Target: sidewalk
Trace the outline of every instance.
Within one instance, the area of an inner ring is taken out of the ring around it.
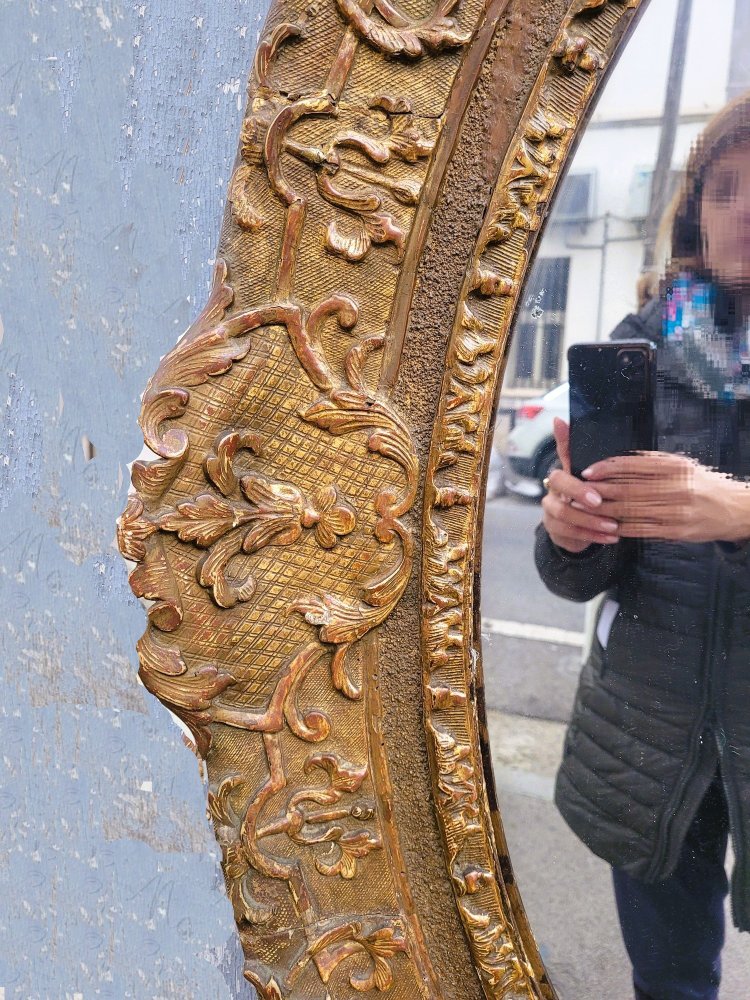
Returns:
[[[631,1000],[630,969],[620,936],[612,894],[609,867],[589,852],[573,835],[558,814],[552,800],[554,777],[561,754],[565,728],[564,724],[490,710],[488,720],[498,797],[513,865],[530,921],[552,980],[562,1000]],[[728,930],[724,958],[724,979],[721,1000],[746,1000],[750,994],[750,936],[736,932],[727,914]]]

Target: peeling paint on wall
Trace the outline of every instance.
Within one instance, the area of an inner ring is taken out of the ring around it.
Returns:
[[[142,449],[136,420],[144,382],[204,302],[245,99],[245,81],[265,9],[263,0],[119,2],[104,0],[0,0],[0,572],[0,654],[3,673],[0,856],[0,997],[27,1000],[53,998],[250,998],[253,992],[241,976],[241,954],[218,863],[219,852],[205,815],[205,791],[195,762],[165,710],[139,686],[134,646],[144,627],[144,612],[128,590],[125,565],[114,548],[114,521],[126,503],[127,465]]]

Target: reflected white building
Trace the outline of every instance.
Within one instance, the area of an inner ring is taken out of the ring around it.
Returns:
[[[567,378],[566,352],[571,343],[605,339],[624,316],[637,310],[636,286],[644,258],[644,223],[648,210],[651,179],[659,145],[667,79],[678,0],[656,0],[649,5],[603,91],[561,188],[544,234],[520,310],[505,379],[501,409],[508,411]],[[694,141],[713,114],[735,95],[750,87],[750,0],[693,0],[672,165],[673,180],[678,177]]]

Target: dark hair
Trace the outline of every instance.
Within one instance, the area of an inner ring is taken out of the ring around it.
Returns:
[[[662,283],[662,293],[670,294],[673,276],[686,273],[696,280],[710,282],[715,288],[714,319],[717,327],[731,331],[743,321],[736,289],[728,288],[712,274],[704,257],[704,246],[701,223],[701,207],[706,176],[715,162],[734,145],[750,142],[750,90],[729,103],[711,119],[692,147],[678,193],[675,197],[675,204],[671,227],[671,253],[666,275]]]
[[[701,204],[706,176],[711,166],[727,151],[736,144],[750,141],[750,91],[741,95],[726,106],[712,118],[693,146],[687,164],[679,192],[672,227],[670,272],[686,271],[707,279],[711,278],[703,254],[703,243],[701,229]]]

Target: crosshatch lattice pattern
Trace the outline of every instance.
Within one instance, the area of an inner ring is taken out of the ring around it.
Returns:
[[[342,492],[358,513],[357,526],[351,534],[341,538],[330,552],[319,548],[311,534],[287,549],[270,546],[256,556],[237,556],[231,572],[239,578],[251,571],[260,584],[250,601],[210,616],[212,661],[235,676],[238,682],[222,693],[221,701],[260,709],[267,703],[281,666],[314,631],[299,614],[288,613],[295,596],[326,591],[344,598],[354,592],[368,576],[376,577],[391,554],[372,537],[377,518],[372,499],[384,488],[398,488],[398,470],[367,450],[367,434],[361,433],[338,440],[300,420],[299,414],[316,399],[315,389],[298,378],[299,365],[282,330],[273,328],[266,332],[260,364],[251,358],[221,387],[222,412],[200,436],[194,436],[197,454],[206,454],[234,398],[242,401],[232,414],[235,427],[262,428],[263,458],[247,460],[247,468],[260,467],[269,477],[294,483],[307,493],[317,486],[347,482]],[[186,552],[188,567],[182,582],[186,624],[176,634],[184,656],[206,657],[206,630],[187,627],[212,611],[210,595],[195,584],[196,550]],[[201,468],[197,461],[175,481],[174,491],[177,496],[188,496]],[[254,372],[243,387],[245,369]],[[219,400],[212,390],[210,401],[215,406]]]

